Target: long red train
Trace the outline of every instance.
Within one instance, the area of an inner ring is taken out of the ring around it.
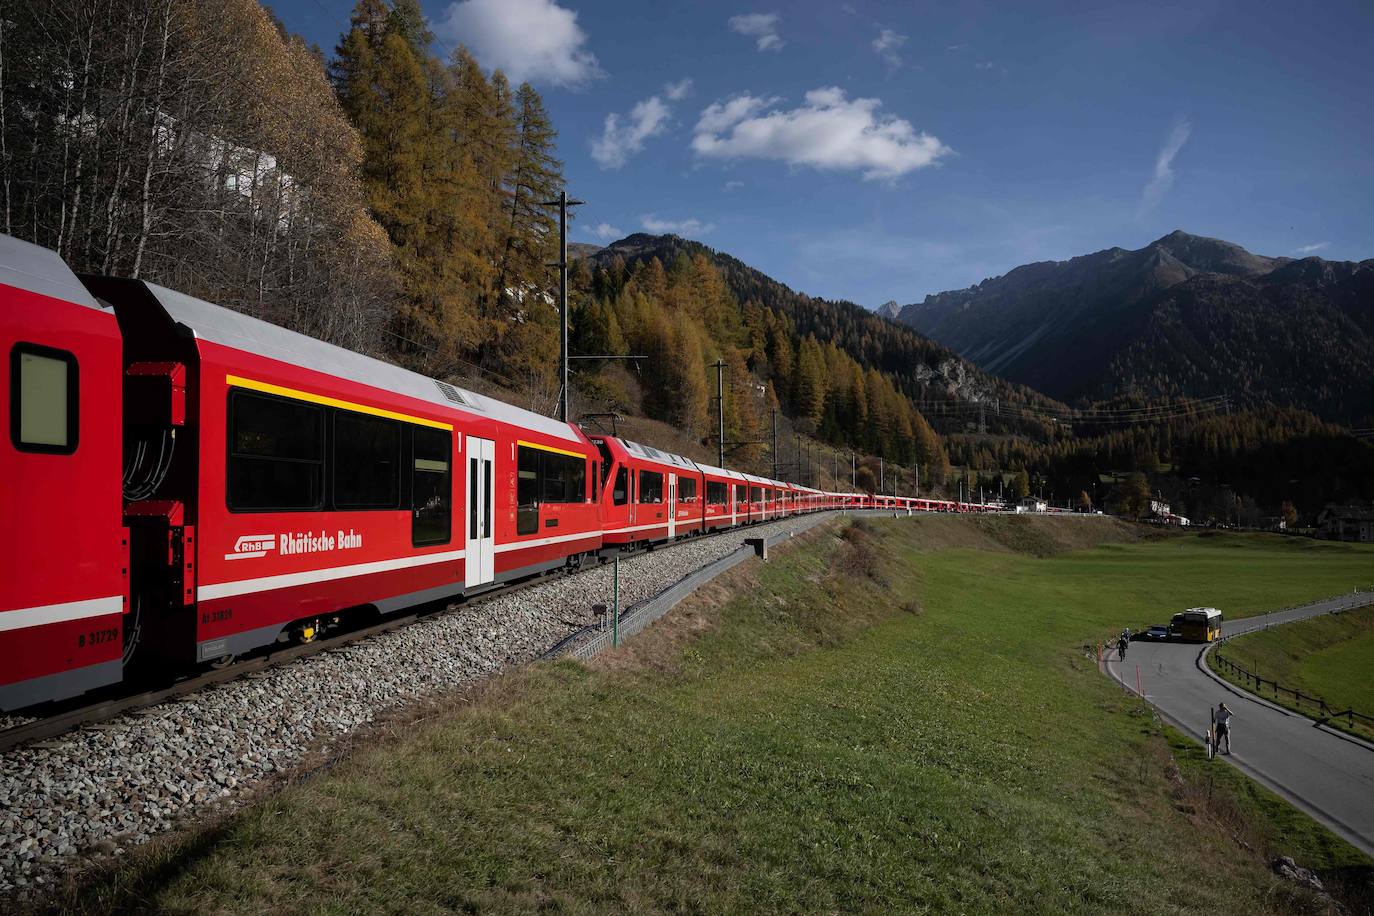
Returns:
[[[10,358],[0,397],[9,413],[9,437],[0,451],[0,710],[14,710],[119,683],[135,663],[176,670],[223,661],[276,642],[310,639],[349,612],[384,613],[431,601],[455,599],[548,570],[597,562],[620,550],[808,512],[844,507],[976,512],[990,507],[931,500],[828,492],[706,465],[612,436],[598,435],[143,281],[76,275],[52,252],[0,234],[0,347]]]

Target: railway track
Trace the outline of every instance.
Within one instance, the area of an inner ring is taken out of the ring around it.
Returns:
[[[105,722],[123,715],[192,695],[209,687],[229,683],[309,656],[340,649],[427,618],[441,615],[457,608],[477,605],[555,580],[598,568],[600,564],[574,569],[564,568],[494,588],[459,603],[450,603],[432,610],[413,610],[372,625],[305,643],[285,647],[242,659],[222,668],[210,669],[171,684],[153,689],[116,696],[58,711],[0,731],[0,753],[56,738],[72,731]],[[621,559],[628,559],[690,543],[702,536],[716,537],[732,532],[739,533],[747,528],[722,528],[704,535],[639,548],[621,553]]]

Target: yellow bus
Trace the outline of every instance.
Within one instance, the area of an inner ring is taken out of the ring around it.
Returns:
[[[1223,616],[1219,609],[1208,607],[1200,607],[1189,609],[1174,615],[1169,628],[1171,634],[1180,639],[1201,642],[1212,642],[1222,635],[1221,627]]]

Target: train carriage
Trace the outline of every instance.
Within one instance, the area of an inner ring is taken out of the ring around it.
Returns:
[[[743,515],[745,521],[752,524],[767,520],[769,516],[766,491],[769,483],[766,479],[752,474],[744,473],[745,482]]]
[[[125,530],[121,518],[120,478],[121,406],[118,385],[121,369],[121,340],[113,313],[97,302],[55,253],[0,234],[0,345],[6,357],[0,380],[0,409],[9,413],[0,447],[0,574],[0,711],[68,697],[121,680],[125,613],[129,608]]]
[[[602,503],[604,543],[608,548],[658,542],[701,531],[703,524],[703,504],[698,497],[704,486],[701,473],[689,459],[639,443],[612,436],[594,436],[590,439],[602,454],[606,475]],[[693,502],[681,506],[679,496],[685,481],[694,494]]]
[[[703,476],[705,492],[704,515],[704,523],[707,530],[715,530],[721,528],[734,526],[742,521],[736,499],[736,490],[747,483],[745,476],[741,472],[697,463],[697,466]]]
[[[600,518],[594,488],[596,451],[578,429],[143,281],[91,278],[87,285],[116,309],[127,344],[126,401],[141,404],[141,416],[129,418],[130,442],[178,442],[163,477],[147,493],[129,493],[133,585],[147,654],[162,662],[185,664],[223,659],[290,637],[308,641],[346,610],[367,607],[383,612],[491,588],[500,582],[565,564],[569,555],[594,555],[600,546]],[[137,365],[158,367],[167,375],[153,383],[132,373]]]

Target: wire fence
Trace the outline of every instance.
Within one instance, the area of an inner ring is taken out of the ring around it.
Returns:
[[[608,613],[601,622],[572,633],[546,652],[542,658],[573,658],[588,660],[636,634],[666,614],[702,585],[757,554],[756,546],[747,543],[721,558],[684,576],[659,594],[635,603],[622,611],[617,626]],[[851,509],[825,511],[807,517],[800,525],[769,537],[749,540],[762,540],[766,551],[824,522],[837,517],[891,517],[911,514],[903,510]]]
[[[1282,685],[1277,680],[1266,678],[1225,657],[1218,651],[1214,651],[1211,656],[1219,669],[1223,669],[1239,679],[1247,687],[1253,687],[1253,692],[1262,697],[1266,687],[1277,700],[1287,694],[1301,711],[1308,705],[1323,718],[1331,720],[1343,719],[1353,728],[1357,721],[1367,727],[1374,727],[1374,717],[1350,708],[1340,711],[1332,708],[1320,697],[1303,693],[1301,689]]]

